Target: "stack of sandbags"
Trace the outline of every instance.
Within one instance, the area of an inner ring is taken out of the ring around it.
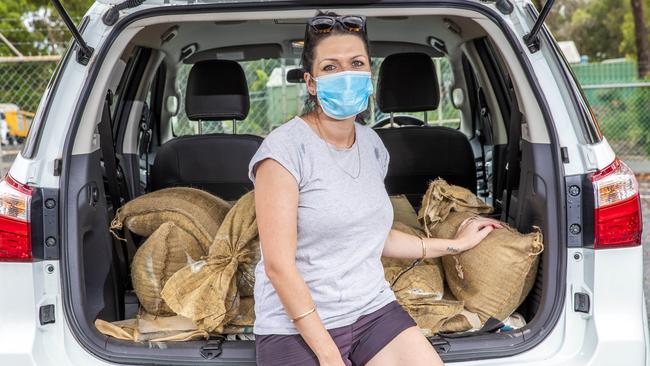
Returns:
[[[154,315],[167,316],[175,314],[161,298],[161,292],[168,279],[178,270],[199,260],[206,254],[224,218],[231,207],[228,202],[201,190],[184,187],[175,187],[159,190],[133,199],[119,209],[111,224],[111,230],[115,236],[119,237],[117,231],[125,228],[138,235],[148,237],[144,243],[136,252],[131,267],[132,282],[138,299],[146,311]]]
[[[480,325],[476,316],[464,310],[464,302],[444,298],[444,272],[440,258],[428,258],[413,266],[413,260],[381,257],[386,279],[394,292],[398,301],[416,322],[422,333],[426,336],[432,336],[438,332],[459,331],[469,330]],[[426,236],[417,219],[417,214],[407,199],[404,195],[390,196],[394,211],[394,220],[392,229],[413,235]]]
[[[111,225],[111,231],[118,237],[118,230],[126,228],[140,236],[149,236],[135,254],[132,264],[132,277],[134,288],[142,306],[137,318],[109,323],[100,319],[95,322],[97,329],[104,334],[121,339],[137,341],[182,341],[198,339],[207,339],[212,332],[230,334],[251,333],[255,317],[253,294],[255,264],[259,261],[260,255],[252,192],[244,195],[232,209],[230,203],[203,191],[190,188],[179,187],[165,189],[147,194],[132,200],[119,210]],[[167,305],[162,294],[164,288],[177,309],[182,304],[184,310],[195,309],[195,315],[203,311],[211,315],[199,322],[181,315]],[[212,276],[208,282],[197,288],[197,279],[206,275]],[[183,272],[172,281],[172,286],[166,287],[168,281],[178,272]],[[182,292],[191,294],[188,298],[182,298]],[[220,308],[225,309],[226,315],[220,315]],[[184,281],[190,282],[186,289]],[[203,294],[209,297],[201,299]]]
[[[227,214],[218,230],[206,257],[190,266],[186,266],[175,273],[167,282],[162,291],[162,297],[168,306],[176,313],[191,319],[196,323],[199,329],[221,333],[226,325],[238,315],[241,301],[238,286],[241,281],[241,276],[237,274],[240,266],[246,264],[252,264],[259,253],[259,243],[255,212],[254,193],[250,191],[241,197]]]
[[[539,255],[543,250],[543,245],[541,231],[536,226],[530,234],[522,234],[502,222],[504,228],[494,230],[477,246],[467,251],[442,257],[446,283],[455,298],[463,302],[466,310],[479,316],[482,323],[491,317],[502,321],[512,314],[525,298],[532,287],[537,270]],[[491,212],[491,208],[484,203],[469,191],[461,187],[448,185],[442,178],[431,183],[423,198],[423,202],[418,217],[429,237],[448,239],[454,238],[461,223],[467,218]]]

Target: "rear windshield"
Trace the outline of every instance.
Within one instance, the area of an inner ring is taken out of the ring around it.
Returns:
[[[243,121],[236,121],[236,134],[250,134],[265,136],[274,128],[282,124],[296,115],[301,114],[306,96],[306,87],[304,83],[290,83],[286,81],[286,72],[291,69],[298,68],[299,59],[263,59],[259,60],[239,62],[244,70],[248,83],[250,99],[250,108],[247,118]],[[426,119],[429,125],[438,125],[457,129],[460,125],[460,111],[453,107],[450,97],[453,74],[447,58],[432,58],[437,69],[440,94],[440,105],[437,110],[426,112]],[[199,134],[199,122],[189,120],[185,112],[184,102],[187,79],[192,65],[180,64],[176,80],[177,88],[180,92],[180,107],[179,112],[172,122],[173,134],[177,136]],[[233,121],[201,121],[202,125],[200,130],[202,134],[215,133],[233,133]],[[381,112],[372,98],[370,105],[370,116],[365,122],[371,126],[390,115]],[[382,58],[372,58],[372,73],[375,85]],[[425,112],[414,113],[396,113],[396,115],[411,115],[425,121]]]

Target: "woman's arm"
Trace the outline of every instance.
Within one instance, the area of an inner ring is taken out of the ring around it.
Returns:
[[[455,239],[423,238],[426,248],[427,258],[433,258],[451,254],[455,254],[472,248],[482,241],[493,229],[503,227],[498,221],[487,218],[477,218],[471,220],[467,220],[462,223],[459,228]],[[386,257],[414,259],[422,257],[422,245],[420,240],[417,236],[393,229],[391,229],[385,243],[382,255]]]
[[[263,159],[256,167],[255,197],[257,222],[265,265],[265,272],[276,290],[289,318],[292,319],[310,310],[314,305],[310,290],[296,267],[295,260],[297,241],[297,211],[299,196],[298,182],[280,163],[272,159]],[[339,350],[321,320],[317,310],[294,323],[306,342],[324,365],[329,360],[334,360],[333,364],[342,364],[342,358]]]

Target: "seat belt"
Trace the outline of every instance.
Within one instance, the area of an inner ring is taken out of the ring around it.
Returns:
[[[152,134],[151,131],[151,122],[152,112],[150,108],[144,102],[140,123],[139,156],[140,158],[144,153],[145,157],[145,176],[146,180],[145,185],[145,192],[149,189],[150,185],[150,175],[149,156],[149,152]]]
[[[121,206],[121,197],[118,175],[118,164],[116,159],[115,148],[113,140],[112,124],[110,112],[110,108],[112,101],[112,92],[109,90],[106,95],[106,99],[104,105],[100,122],[98,125],[98,131],[100,135],[100,147],[107,183],[112,209],[113,217]],[[131,279],[128,275],[131,261],[136,250],[135,245],[130,234],[125,228],[126,245],[117,241],[116,244],[120,247],[116,249],[116,254],[121,264],[122,268],[120,275],[122,283],[126,285],[127,289],[132,289]]]
[[[511,201],[512,190],[518,183],[518,175],[520,168],[520,151],[521,125],[523,117],[519,109],[517,99],[512,86],[510,86],[509,90],[512,103],[511,114],[509,123],[508,134],[507,154],[506,177],[505,181],[506,185],[505,216],[503,221],[507,222],[509,216]]]
[[[104,165],[105,175],[108,182],[108,187],[112,208],[113,216],[121,205],[118,177],[117,176],[117,165],[115,152],[115,148],[113,143],[112,124],[110,113],[111,97],[112,92],[109,90],[107,93],[100,122],[98,125],[98,131],[100,135],[100,146],[102,158]]]
[[[482,168],[484,188],[486,197],[488,194],[488,179],[486,162],[485,151],[485,145],[492,145],[493,143],[492,123],[491,116],[485,97],[483,90],[479,86],[477,96],[479,107],[479,113],[477,117],[479,125],[477,131],[479,132],[478,137],[481,149]]]

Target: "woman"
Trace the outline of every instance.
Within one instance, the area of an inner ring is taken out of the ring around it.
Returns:
[[[408,313],[399,304],[385,277],[380,257],[409,258],[436,257],[469,249],[481,241],[499,222],[487,219],[477,219],[463,224],[454,240],[422,238],[391,229],[393,210],[384,182],[390,155],[374,130],[356,121],[365,112],[372,89],[368,43],[364,17],[321,13],[307,22],[302,61],[311,110],[284,123],[268,135],[249,163],[249,176],[255,185],[255,198],[262,257],[256,268],[255,297],[255,325],[257,364],[263,365],[442,365],[441,360]]]

